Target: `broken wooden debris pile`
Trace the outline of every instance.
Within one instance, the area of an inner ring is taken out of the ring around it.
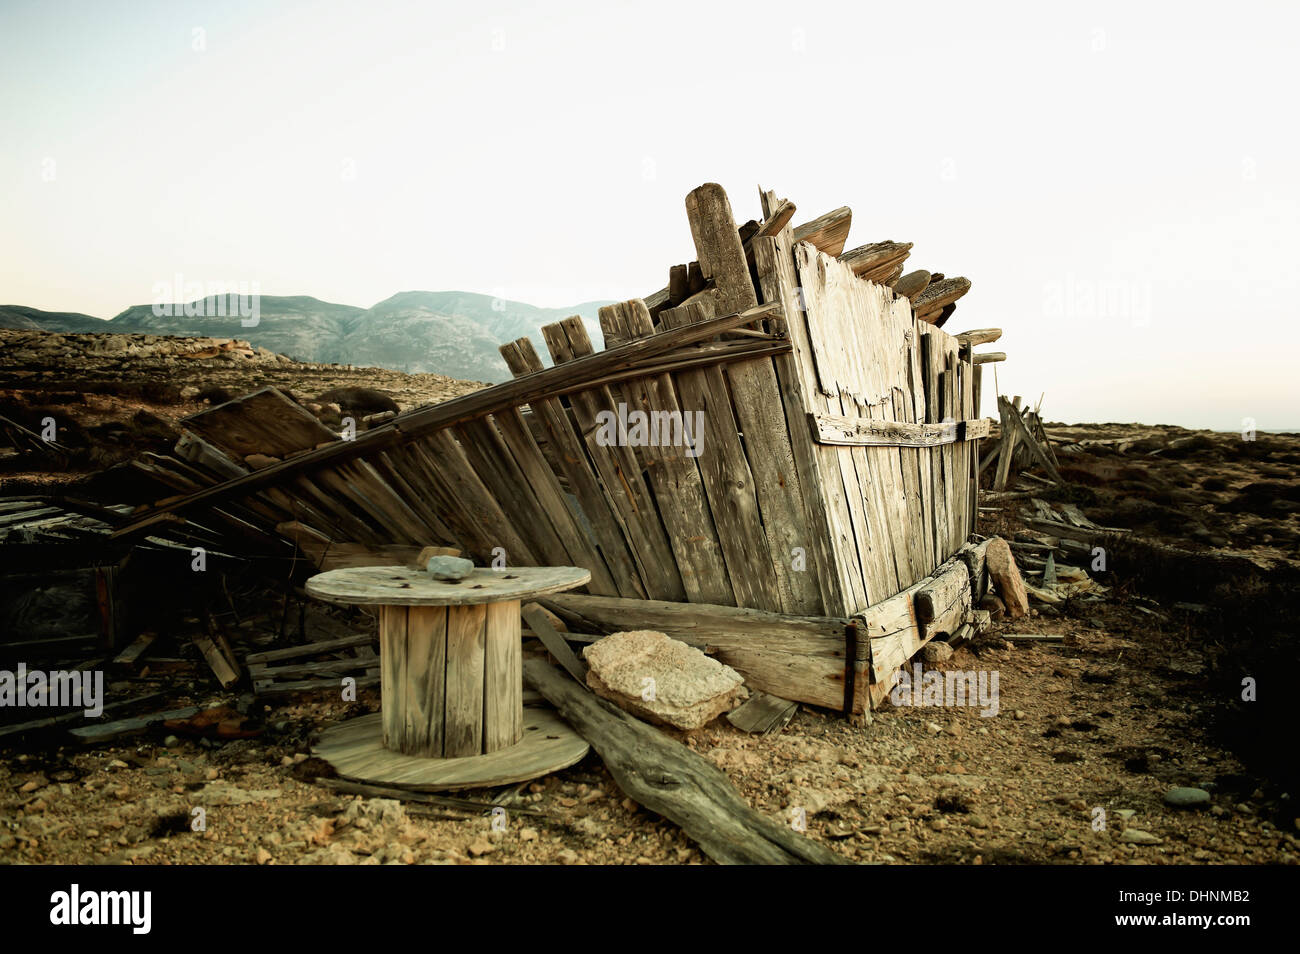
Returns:
[[[996,461],[996,466],[992,486],[995,491],[1005,491],[1012,475],[1040,466],[1051,481],[1058,484],[1062,483],[1058,460],[1039,414],[1040,407],[1031,408],[1027,405],[1022,408],[1020,395],[1010,398],[998,395],[999,419],[999,434],[996,441],[990,443],[984,451],[980,464],[981,473]]]
[[[323,691],[338,694],[344,678],[351,678],[356,689],[379,685],[380,679],[380,660],[376,649],[377,635],[367,633],[247,654],[245,660],[255,693],[261,697],[313,691]]]
[[[697,259],[670,267],[663,290],[600,309],[603,351],[576,316],[542,328],[549,369],[527,337],[501,346],[514,380],[339,434],[274,389],[265,389],[188,417],[174,455],[151,455],[135,463],[166,495],[112,531],[115,540],[160,533],[194,546],[213,539],[255,554],[298,560],[304,571],[356,565],[407,565],[417,549],[433,543],[461,551],[482,566],[503,558],[509,566],[577,566],[589,570],[588,598],[629,601],[623,629],[651,628],[662,603],[718,623],[717,609],[766,613],[807,637],[759,650],[744,628],[721,636],[748,667],[751,683],[782,697],[861,712],[871,696],[852,668],[869,672],[870,638],[846,637],[846,623],[927,582],[967,543],[978,519],[978,444],[990,428],[978,415],[982,360],[974,348],[998,340],[996,328],[952,336],[942,329],[971,282],[923,269],[905,271],[911,243],[879,240],[845,251],[853,213],[845,207],[796,225],[794,202],[760,191],[762,218],[737,226],[726,191],[710,182],[687,195],[686,211]]]

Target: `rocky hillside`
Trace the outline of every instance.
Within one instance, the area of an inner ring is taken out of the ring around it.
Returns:
[[[524,336],[532,337],[542,355],[540,326],[574,314],[582,315],[597,347],[602,339],[596,318],[599,301],[558,309],[546,309],[471,292],[402,292],[367,309],[325,302],[308,296],[260,296],[256,326],[245,327],[239,314],[217,316],[216,297],[182,305],[165,306],[160,316],[152,304],[134,305],[108,321],[76,313],[46,312],[22,306],[0,306],[0,327],[68,333],[104,332],[243,339],[258,347],[304,362],[384,368],[409,373],[437,373],[456,378],[495,382],[510,378],[497,350],[499,344]]]

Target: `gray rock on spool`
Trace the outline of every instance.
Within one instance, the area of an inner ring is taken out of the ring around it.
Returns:
[[[474,569],[474,564],[470,559],[441,555],[431,557],[426,564],[426,571],[432,579],[450,582],[458,582],[468,577]]]

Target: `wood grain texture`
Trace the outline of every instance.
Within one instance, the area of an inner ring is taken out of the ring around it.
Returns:
[[[448,609],[446,664],[444,736],[443,753],[448,758],[475,755],[483,752],[483,735],[485,684],[486,606],[455,606]]]
[[[523,736],[521,619],[520,602],[516,600],[486,606],[483,738],[483,751],[489,753],[515,745]]]
[[[405,755],[383,747],[379,713],[365,716],[325,728],[312,753],[328,762],[343,778],[418,791],[451,791],[502,786],[543,776],[578,763],[586,756],[591,747],[549,708],[529,706],[523,712],[523,738],[517,745],[492,753],[453,758],[431,758]]]
[[[402,566],[387,567],[356,567],[334,570],[309,578],[305,588],[310,596],[347,605],[463,606],[510,600],[530,599],[583,585],[591,577],[588,570],[578,567],[512,567],[499,570],[477,567],[461,582],[434,581],[422,568]]]

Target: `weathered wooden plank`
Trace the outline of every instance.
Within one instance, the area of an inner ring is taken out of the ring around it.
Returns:
[[[548,616],[546,610],[537,603],[528,603],[522,607],[521,615],[552,656],[582,685],[586,685],[587,665],[573,653],[562,635],[558,632]]]
[[[838,255],[839,260],[850,267],[856,276],[863,277],[883,266],[900,267],[907,258],[913,243],[900,243],[888,240],[881,242],[871,243]]]
[[[1001,339],[1003,331],[999,328],[987,328],[985,329],[976,329],[959,333],[955,336],[962,346],[969,349],[984,344],[993,343]]]
[[[483,743],[485,752],[492,752],[507,748],[519,742],[523,734],[522,705],[521,603],[516,600],[489,604],[486,608],[485,633]]]
[[[509,565],[535,565],[542,562],[503,510],[498,500],[486,486],[471,464],[462,446],[448,430],[442,430],[431,433],[407,446],[427,470],[436,476],[438,485],[445,488],[448,498],[447,522],[460,531],[461,541],[481,563],[491,561],[495,548],[502,547]]]
[[[645,597],[646,592],[628,544],[626,531],[606,490],[593,472],[572,422],[560,399],[547,397],[534,400],[531,406],[555,451],[556,461],[579,505],[615,583],[617,595],[632,597]],[[512,373],[517,377],[543,370],[541,361],[529,339],[522,338],[501,347],[500,351]],[[592,592],[599,592],[601,588],[593,574]]]
[[[619,513],[632,545],[632,552],[649,597],[667,599],[685,599],[686,591],[674,559],[672,549],[635,455],[630,447],[605,440],[607,429],[601,427],[603,414],[617,416],[617,402],[606,386],[571,394],[570,403],[598,473]],[[580,318],[575,316],[544,327],[542,332],[556,366],[561,367],[592,354],[592,345]],[[633,347],[644,338],[622,347]]]
[[[250,666],[320,654],[358,646],[371,645],[377,638],[372,634],[357,634],[354,635],[278,649],[249,654],[244,657],[245,664]]]
[[[385,747],[401,752],[406,739],[407,728],[405,717],[408,676],[407,629],[408,615],[406,606],[381,606],[379,610],[379,630],[381,669],[381,693],[383,700],[383,739]]]
[[[262,454],[279,458],[328,442],[338,441],[339,437],[307,411],[273,387],[266,387],[187,417],[182,421],[185,427],[241,462],[249,454]]]
[[[241,674],[232,660],[228,659],[213,639],[201,634],[192,634],[191,640],[203,656],[220,684],[225,689],[237,683]]]
[[[747,461],[764,533],[762,538],[776,581],[776,599],[750,604],[793,612],[811,612],[819,608],[821,597],[815,582],[803,571],[794,569],[796,548],[807,549],[803,495],[775,368],[769,359],[730,363],[722,370],[729,384],[747,455]],[[719,185],[709,183],[693,191],[686,202],[698,257],[707,275],[715,280],[716,309],[723,311],[756,305],[757,299],[744,252],[737,236],[729,199]],[[782,215],[779,208],[766,217],[771,220]]]
[[[618,591],[603,558],[582,526],[578,516],[519,411],[515,409],[508,409],[493,416],[506,444],[529,484],[541,508],[542,515],[549,521],[567,554],[566,565],[582,566],[592,571],[592,581],[589,585],[593,591],[607,595],[616,595]]]
[[[444,742],[443,751],[446,758],[476,755],[483,752],[484,683],[485,671],[486,607],[482,605],[449,607],[447,622]]]
[[[433,757],[442,757],[444,749],[445,674],[446,668],[447,609],[443,607],[406,606],[404,713],[406,751],[420,753]]]
[[[858,558],[853,540],[848,509],[834,451],[816,446],[802,421],[809,410],[827,410],[824,398],[818,393],[816,372],[792,249],[792,232],[786,227],[775,237],[755,241],[755,258],[765,300],[782,304],[787,319],[786,328],[792,343],[792,354],[776,361],[777,370],[796,469],[803,489],[804,522],[809,538],[799,545],[816,579],[823,613],[846,613],[865,603]],[[765,211],[777,201],[771,192],[762,195]]]
[[[798,704],[757,689],[746,702],[726,715],[727,720],[739,730],[753,734],[767,734],[785,727],[798,709]]]
[[[772,562],[748,460],[741,439],[726,382],[719,368],[676,372],[674,382],[684,412],[701,414],[704,425],[703,452],[696,459],[736,605],[779,611],[781,604],[777,575]],[[660,313],[666,328],[703,319],[709,306],[708,301],[695,301]]]
[[[697,458],[701,452],[712,452],[702,444],[704,437],[695,426],[705,420],[682,405],[673,378],[666,373],[628,380],[621,391],[630,412],[640,412],[656,435],[657,445],[633,448],[644,466],[689,602],[730,603],[735,599],[733,586],[727,574],[719,534],[710,511]],[[655,333],[647,307],[639,299],[600,308],[601,324],[625,340],[635,340]],[[665,327],[673,326],[667,317],[668,309],[660,313]],[[668,430],[670,442],[664,443],[662,430]],[[687,438],[696,442],[695,448],[686,446]]]
[[[929,447],[943,444],[981,439],[991,433],[991,420],[979,419],[937,424],[915,424],[903,421],[877,420],[827,414],[809,414],[814,436],[820,443],[842,445],[917,447]]]

